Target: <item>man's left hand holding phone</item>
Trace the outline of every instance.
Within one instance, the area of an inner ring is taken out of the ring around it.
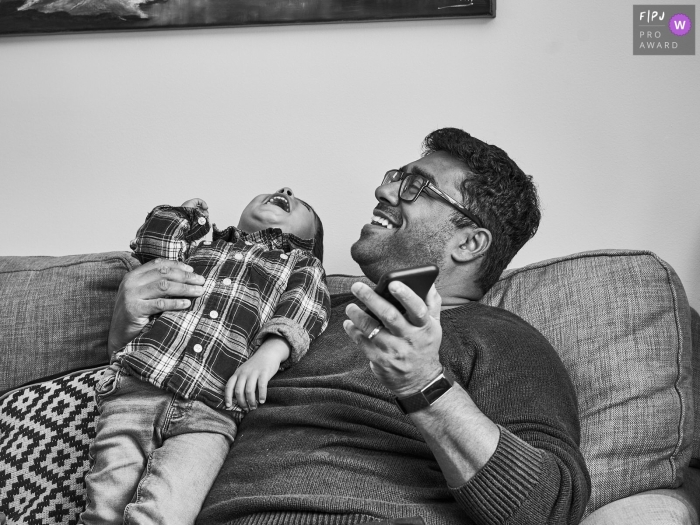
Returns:
[[[356,304],[351,304],[345,309],[349,319],[344,322],[344,328],[349,337],[361,347],[370,362],[370,367],[378,380],[398,397],[419,391],[442,373],[442,366],[439,360],[439,350],[442,337],[442,329],[440,323],[441,297],[432,284],[424,301],[410,287],[398,280],[389,281],[387,288],[405,309],[405,315],[365,284],[359,282],[352,284],[351,292],[377,316],[376,320]]]

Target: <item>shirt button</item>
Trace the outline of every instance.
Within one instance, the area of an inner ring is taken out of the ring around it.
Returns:
[[[195,353],[199,353],[202,352],[203,348],[201,344],[195,344],[193,348],[193,349]]]
[[[209,314],[212,319],[214,319],[218,318],[219,313],[215,310],[212,310]]]
[[[209,245],[213,244],[212,243],[211,241],[204,241],[203,244],[208,246]]]
[[[235,259],[237,260],[241,260],[243,259],[243,255],[240,253],[236,253],[234,256]]]
[[[232,282],[230,278],[226,278],[222,281],[223,283],[223,284],[227,286],[231,285]]]
[[[284,253],[283,252],[280,256],[280,258],[284,260],[288,259],[288,255]]]
[[[204,225],[206,223],[206,219],[203,217],[199,217],[197,221],[199,225]]]

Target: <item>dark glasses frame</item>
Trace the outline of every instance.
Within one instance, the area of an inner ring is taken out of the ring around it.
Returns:
[[[401,181],[401,185],[399,189],[399,198],[406,202],[414,202],[422,192],[426,189],[442,200],[450,205],[468,218],[479,228],[484,228],[483,222],[463,205],[447,194],[442,191],[433,183],[421,174],[408,173],[400,170],[394,169],[386,172],[383,179],[382,185]],[[414,195],[409,195],[408,191],[417,181],[420,186]]]

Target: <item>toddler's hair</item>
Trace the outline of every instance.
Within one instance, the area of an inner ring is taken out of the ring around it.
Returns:
[[[314,246],[312,251],[313,255],[323,262],[323,256],[324,250],[323,245],[324,231],[322,221],[312,206],[311,209],[314,215],[316,223],[316,231],[313,239],[314,241]]]

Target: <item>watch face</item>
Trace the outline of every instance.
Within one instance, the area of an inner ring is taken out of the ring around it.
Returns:
[[[452,384],[444,375],[438,379],[439,380],[430,385],[422,391],[424,396],[427,400],[429,405],[431,405],[440,397],[451,388]]]

